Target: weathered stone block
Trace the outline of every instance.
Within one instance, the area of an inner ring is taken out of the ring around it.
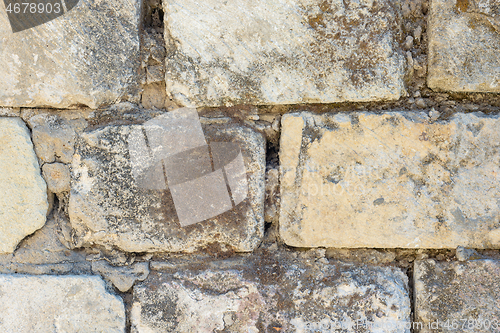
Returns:
[[[21,240],[42,227],[45,223],[48,206],[47,195],[47,187],[41,175],[39,166],[30,137],[29,130],[20,118],[0,118],[0,253],[12,253]]]
[[[48,189],[53,193],[58,193],[65,192],[70,190],[70,171],[68,166],[64,164],[60,163],[52,163],[43,165],[42,170],[43,176],[47,183]]]
[[[0,329],[4,332],[34,332],[47,333],[56,331],[61,332],[125,332],[125,312],[123,301],[116,296],[109,294],[105,289],[104,283],[99,277],[53,276],[42,276],[0,275]]]
[[[500,59],[497,54],[500,47],[500,4],[495,0],[432,0],[428,27],[429,43],[428,74],[428,86],[433,89],[462,92],[500,92]]]
[[[414,269],[415,292],[415,321],[420,327],[413,327],[419,332],[425,333],[430,332],[496,332],[500,327],[500,310],[497,303],[500,298],[500,288],[498,283],[500,275],[500,262],[493,260],[476,260],[465,262],[437,262],[433,260],[416,261]]]
[[[227,332],[325,332],[345,330],[351,332],[410,332],[405,327],[409,321],[410,303],[406,276],[399,268],[334,264],[329,264],[291,258],[284,255],[255,255],[250,257],[238,258],[222,261],[194,263],[166,268],[161,271],[152,272],[147,280],[135,286],[133,303],[131,312],[132,332]]]
[[[381,114],[361,113],[315,115],[308,113],[290,114],[283,117],[280,153],[281,167],[281,196],[280,235],[288,245],[300,247],[437,248],[455,248],[460,245],[475,248],[500,248],[500,230],[498,226],[500,194],[498,169],[500,162],[500,120],[498,116],[485,116],[481,114],[457,114],[447,121],[431,122],[424,113],[389,112]]]
[[[244,0],[212,1],[200,3],[193,0],[179,2],[163,1],[165,12],[165,35],[167,39],[166,76],[167,91],[178,105],[193,106],[213,106],[233,104],[281,104],[395,100],[404,94],[403,75],[404,60],[398,49],[396,38],[399,28],[396,11],[391,1],[383,0],[379,1],[365,0],[357,2],[344,2],[340,0],[284,0],[273,2],[262,0],[249,2]]]
[[[143,135],[144,125],[110,126],[86,131],[77,141],[72,166],[72,188],[70,193],[69,214],[75,237],[76,245],[97,244],[116,247],[129,252],[179,251],[190,252],[217,243],[237,251],[251,251],[258,245],[263,234],[264,179],[265,169],[265,141],[262,134],[252,129],[224,119],[204,122],[203,131],[199,128],[201,139],[205,136],[208,142],[230,142],[238,144],[241,149],[247,173],[248,187],[248,197],[230,210],[196,224],[180,227],[179,203],[173,201],[179,198],[172,194],[173,183],[170,174],[181,177],[192,171],[181,159],[177,165],[164,164],[165,169],[156,166],[143,178],[138,177],[131,161],[134,152],[152,149],[161,153],[177,152],[181,147],[182,126],[160,135],[149,141],[150,146],[130,148],[136,134]],[[204,201],[201,190],[184,201],[182,208],[199,207]],[[147,169],[147,159],[137,159],[136,164]],[[165,140],[172,136],[174,130],[176,142]],[[214,169],[219,170],[214,159]]]
[[[44,106],[63,108],[79,105],[86,105],[93,108],[127,98],[133,100],[138,98],[136,83],[137,70],[139,66],[139,28],[141,9],[140,1],[136,0],[124,2],[117,0],[104,1],[86,0],[79,1],[77,6],[65,14],[49,22],[24,31],[13,33],[10,26],[4,4],[0,3],[0,91],[0,106],[21,106],[25,107]]]

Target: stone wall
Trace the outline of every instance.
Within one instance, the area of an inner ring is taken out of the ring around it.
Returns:
[[[66,0],[65,13],[13,33],[12,0],[0,2],[0,330],[4,332],[430,332],[497,332],[500,328],[500,96],[500,4],[495,0],[326,0],[128,1]]]

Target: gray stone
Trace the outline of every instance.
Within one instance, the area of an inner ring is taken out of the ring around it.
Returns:
[[[455,1],[443,0],[431,0],[430,16],[428,22],[429,54],[428,60],[429,74],[427,79],[430,89],[461,92],[500,92],[500,59],[497,54],[500,47],[500,6],[497,0],[459,0]]]
[[[48,114],[43,113],[33,116],[27,121],[32,129],[33,140],[35,147],[36,154],[42,163],[50,163],[57,162],[66,163],[71,163],[74,152],[74,146],[76,138],[76,133],[75,128],[71,126],[70,122],[58,115]]]
[[[122,292],[126,292],[130,290],[136,281],[144,281],[149,275],[149,262],[140,262],[127,266],[113,266],[103,259],[98,261],[92,262],[92,271],[101,275],[111,282],[116,288]]]
[[[42,333],[61,332],[125,332],[125,312],[123,301],[116,296],[110,294],[106,291],[104,282],[98,277],[82,276],[42,276],[0,275],[0,331],[5,332],[14,332],[25,333],[38,332]]]
[[[422,333],[439,332],[496,332],[500,326],[499,320],[500,314],[498,303],[500,296],[499,278],[500,274],[500,262],[495,260],[477,260],[465,262],[438,262],[434,260],[416,261],[414,268],[415,291],[415,321],[421,325],[417,331]]]
[[[134,286],[131,319],[132,333],[175,332],[255,332],[332,332],[341,325],[350,326],[349,332],[387,332],[410,333],[409,329],[404,328],[410,319],[410,305],[407,276],[398,268],[323,263],[292,258],[288,255],[255,255],[247,257],[236,257],[223,261],[213,261],[205,260],[152,272],[147,280]]]
[[[70,190],[70,171],[68,166],[64,164],[60,163],[52,163],[50,164],[44,164],[42,168],[42,172],[43,176],[47,183],[48,189],[53,193],[58,193],[65,192]]]
[[[12,253],[20,241],[40,228],[45,224],[48,207],[47,194],[47,187],[41,175],[39,166],[30,137],[29,130],[20,118],[0,118],[0,253]]]
[[[84,105],[94,108],[124,99],[138,100],[138,88],[135,82],[139,66],[139,29],[141,17],[141,2],[137,0],[123,2],[119,0],[100,1],[84,0],[69,12],[49,22],[30,29],[15,33],[12,32],[6,13],[2,10],[0,19],[0,106],[28,107],[43,106],[62,108]]]
[[[246,167],[248,184],[248,197],[233,209],[202,222],[184,227],[180,226],[170,187],[166,189],[149,189],[142,187],[134,175],[130,158],[130,133],[135,132],[142,133],[142,125],[110,126],[87,131],[77,140],[76,149],[72,164],[72,188],[70,193],[69,212],[75,246],[82,246],[95,244],[118,248],[128,252],[154,252],[158,251],[185,252],[192,252],[204,247],[219,246],[242,252],[251,251],[258,245],[263,235],[264,223],[263,219],[265,158],[265,141],[262,135],[250,128],[240,125],[227,119],[219,119],[212,121],[206,120],[203,129],[208,142],[236,142],[241,148]],[[191,206],[195,207],[199,201],[191,201]],[[160,185],[160,181],[165,185],[164,179],[154,183]],[[150,173],[164,178],[162,174]],[[196,195],[190,200],[196,200]]]
[[[361,113],[315,115],[308,113],[284,115],[280,150],[281,188],[280,235],[287,245],[299,247],[374,248],[454,248],[461,246],[476,248],[500,248],[500,231],[498,227],[500,194],[498,169],[500,164],[500,116],[486,116],[478,113],[456,114],[447,121],[431,122],[425,113],[393,112],[379,114],[360,112]]]
[[[389,0],[348,2],[337,0],[289,0],[280,2],[235,0],[223,1],[209,0],[202,3],[192,0],[180,2],[165,0],[163,4],[165,13],[166,59],[166,76],[167,92],[177,104],[185,106],[210,106],[246,104],[282,104],[396,100],[405,94],[403,81],[404,71],[404,59],[399,49],[397,37],[400,28],[396,7]]]
[[[464,248],[463,246],[459,246],[456,250],[456,258],[460,261],[465,261],[469,260],[480,259],[482,256],[476,251],[477,250]]]

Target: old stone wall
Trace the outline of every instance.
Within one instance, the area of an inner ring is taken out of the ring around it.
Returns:
[[[0,2],[0,332],[393,332],[498,332],[500,328],[500,49],[500,3],[496,0],[205,0],[107,0],[37,0],[34,12],[17,0]]]

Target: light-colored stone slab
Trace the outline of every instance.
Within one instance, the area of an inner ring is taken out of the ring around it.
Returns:
[[[479,333],[496,332],[500,329],[500,310],[498,303],[500,296],[499,282],[500,278],[500,262],[495,260],[476,260],[465,262],[437,262],[433,260],[416,261],[414,269],[415,292],[415,320],[421,330],[414,330],[421,333],[440,332],[475,332]]]
[[[393,248],[454,248],[461,246],[476,248],[500,248],[500,231],[498,227],[500,194],[499,179],[500,151],[500,117],[477,114],[457,114],[447,121],[431,122],[424,113],[394,112],[378,114],[360,113],[315,115],[308,113],[290,114],[283,117],[280,153],[281,169],[281,198],[280,235],[288,245],[300,247]]]
[[[212,106],[236,104],[283,104],[394,100],[404,95],[403,74],[404,61],[399,51],[396,36],[399,26],[395,7],[391,1],[383,0],[379,1],[367,0],[348,2],[337,0],[282,0],[276,1],[258,0],[250,2],[245,0],[211,1],[202,2],[191,0],[181,1],[167,0],[163,2],[165,12],[165,35],[167,40],[166,75],[167,91],[177,104],[187,106]]]
[[[428,73],[428,85],[431,89],[462,92],[500,92],[500,59],[497,54],[500,47],[500,3],[496,0],[431,0],[428,28],[429,44]]]
[[[45,106],[65,108],[77,105],[86,105],[93,108],[123,99],[138,100],[136,81],[137,69],[139,65],[139,28],[141,13],[141,2],[137,0],[126,1],[114,0],[105,1],[89,0],[80,0],[75,8],[64,15],[42,25],[16,33],[12,33],[3,1],[0,6],[0,106],[30,107]]]
[[[238,144],[241,149],[247,173],[248,187],[248,197],[234,208],[197,224],[181,227],[169,187],[165,190],[146,189],[134,178],[129,147],[131,131],[138,130],[142,133],[143,125],[117,126],[108,126],[83,133],[77,141],[72,166],[72,186],[69,205],[69,215],[74,234],[75,246],[97,244],[116,247],[124,251],[139,252],[172,251],[192,252],[215,243],[220,244],[236,251],[246,252],[255,249],[263,235],[264,223],[263,215],[265,183],[265,141],[261,133],[225,119],[221,119],[214,121],[206,121],[203,129],[207,142],[232,142]],[[193,194],[190,206],[199,205],[200,200]],[[183,166],[179,165],[177,169],[181,170]]]
[[[406,275],[399,268],[331,264],[291,258],[284,255],[256,255],[249,257],[232,259],[224,261],[193,263],[151,273],[149,279],[134,287],[131,320],[133,333],[177,332],[235,332],[245,333],[270,332],[332,332],[336,331],[355,332],[369,332],[410,333],[405,327],[409,323],[410,305]]]
[[[4,332],[29,333],[34,332],[46,333],[59,332],[107,332],[111,333],[125,332],[125,310],[122,300],[106,291],[104,282],[99,277],[81,276],[42,276],[0,275],[0,329]]]
[[[20,241],[40,228],[45,224],[48,207],[47,194],[47,186],[41,175],[39,165],[33,147],[28,128],[20,118],[10,118],[0,117],[0,253],[12,253]]]

